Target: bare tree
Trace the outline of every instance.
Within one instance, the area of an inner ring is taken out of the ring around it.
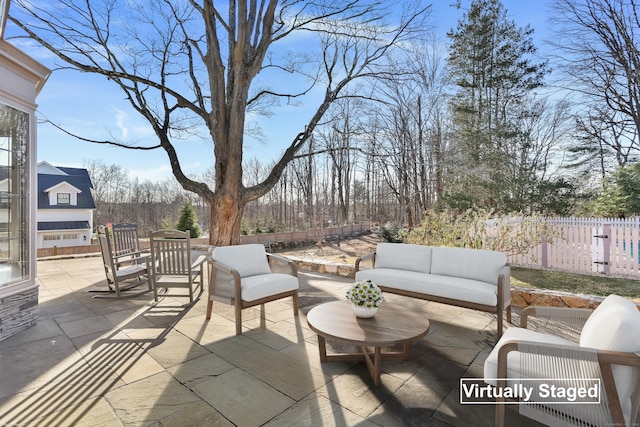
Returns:
[[[120,2],[109,0],[60,0],[42,5],[24,0],[17,0],[10,19],[28,35],[52,52],[64,67],[104,76],[122,91],[131,105],[151,126],[157,138],[157,144],[144,147],[116,141],[104,142],[134,149],[161,149],[166,152],[174,175],[183,188],[199,195],[211,208],[210,243],[214,245],[234,244],[239,241],[242,214],[246,204],[263,196],[276,185],[287,165],[310,137],[331,104],[340,97],[345,88],[353,81],[387,75],[381,61],[394,47],[402,44],[423,30],[428,9],[417,2],[406,3],[404,12],[382,0],[357,0],[308,2],[300,0],[229,1],[226,13],[211,0]],[[292,77],[280,79],[281,88],[267,86],[277,82],[255,79],[265,69],[286,75],[301,74],[311,78],[312,83],[324,84],[324,93],[317,108],[262,181],[249,187],[243,185],[243,149],[248,110],[268,111],[279,98],[294,99],[307,93],[310,87],[294,93],[290,90]],[[194,133],[212,140],[215,169],[215,188],[184,174],[176,147]],[[291,62],[279,57],[273,45],[300,31],[319,37],[318,63],[310,54]],[[396,17],[396,24],[385,22],[385,17]]]
[[[568,87],[582,95],[581,103],[586,105],[586,111],[581,112],[578,119],[578,128],[584,141],[592,145],[587,155],[612,155],[619,166],[624,165],[630,157],[637,157],[640,153],[640,52],[640,6],[636,0],[555,0],[553,19],[558,34],[556,46],[562,53],[560,60],[562,68],[569,78]],[[601,159],[600,167],[610,160]]]

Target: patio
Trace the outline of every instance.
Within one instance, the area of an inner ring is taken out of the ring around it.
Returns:
[[[350,279],[304,272],[300,273],[300,316],[293,316],[289,299],[266,304],[266,327],[260,323],[260,309],[243,311],[245,334],[236,337],[232,307],[215,302],[211,321],[205,322],[206,293],[189,309],[179,307],[186,300],[165,298],[153,307],[151,293],[132,299],[94,299],[86,290],[106,287],[100,258],[92,257],[38,261],[38,281],[40,285],[40,317],[37,325],[0,343],[0,425],[111,426],[131,425],[196,426],[215,425],[266,426],[333,426],[494,425],[494,405],[460,405],[459,400],[459,378],[482,377],[482,363],[495,342],[496,320],[489,314],[390,295],[386,298],[427,315],[431,323],[429,334],[415,345],[412,361],[383,363],[380,387],[375,387],[363,362],[319,363],[316,335],[307,326],[305,315],[317,303],[343,298]],[[538,425],[508,409],[507,425]]]

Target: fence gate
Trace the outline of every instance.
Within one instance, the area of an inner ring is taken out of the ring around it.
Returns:
[[[592,228],[593,234],[591,246],[592,272],[597,273],[610,274],[610,268],[611,230],[611,224],[605,224],[602,226]]]

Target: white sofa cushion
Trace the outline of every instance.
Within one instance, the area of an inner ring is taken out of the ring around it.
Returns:
[[[369,279],[379,285],[409,291],[474,303],[497,306],[497,287],[493,284],[462,278],[436,275],[418,272],[386,268],[376,268],[356,272],[356,280],[365,280]]]
[[[430,273],[431,259],[431,247],[421,245],[409,244],[387,243],[378,243],[376,250],[375,268],[389,268],[426,273]]]
[[[612,351],[640,353],[640,312],[633,302],[617,295],[609,295],[593,312],[583,327],[580,337],[580,346]],[[640,369],[624,366],[614,366],[612,369],[623,412],[627,418],[631,412],[631,396],[640,382]]]
[[[484,250],[463,248],[433,247],[431,255],[431,273],[441,275],[459,277],[490,283],[497,287],[497,281],[501,270],[507,263],[505,254],[500,252]]]
[[[249,276],[241,279],[241,299],[244,301],[252,301],[269,296],[298,289],[299,285],[298,280],[295,276],[279,273],[269,273]],[[233,280],[226,280],[216,284],[216,297],[233,298]]]
[[[264,246],[260,244],[247,244],[245,245],[215,247],[212,253],[213,261],[218,261],[238,271],[241,277],[247,277],[262,274],[266,274],[271,272],[268,262]]]
[[[567,345],[577,347],[578,344],[556,336],[516,327],[512,327],[507,329],[485,361],[484,366],[484,377],[486,382],[495,386],[496,384],[498,360],[498,353],[500,349],[505,342],[518,340],[523,341],[529,341],[541,343]],[[516,351],[509,352],[507,363],[507,378],[518,379],[521,377],[520,372],[520,352]],[[508,384],[513,385],[514,381],[509,381]],[[539,375],[540,379],[545,375]]]

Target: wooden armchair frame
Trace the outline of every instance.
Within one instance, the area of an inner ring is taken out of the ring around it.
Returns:
[[[189,297],[189,302],[186,306],[194,304],[202,293],[204,284],[204,268],[206,256],[202,255],[192,262],[192,257],[189,233],[177,230],[161,230],[150,233],[150,242],[151,254],[148,264],[149,275],[154,295],[154,300],[158,302],[158,289],[179,288],[186,289],[189,294],[174,294],[164,293],[164,296],[183,297]]]
[[[142,264],[131,264],[130,255],[125,255],[121,257],[113,254],[110,238],[107,227],[103,225],[99,225],[97,230],[98,238],[107,282],[108,290],[102,291],[91,290],[101,294],[111,294],[115,292],[115,296],[111,295],[95,295],[96,298],[133,296],[138,295],[152,291],[152,287],[148,277],[148,272],[146,263]],[[123,292],[131,290],[145,283],[147,283],[148,289],[140,292],[123,294]]]
[[[113,254],[123,262],[129,260],[134,263],[146,263],[150,253],[143,253],[140,247],[137,224],[133,223],[117,223],[112,225]]]

